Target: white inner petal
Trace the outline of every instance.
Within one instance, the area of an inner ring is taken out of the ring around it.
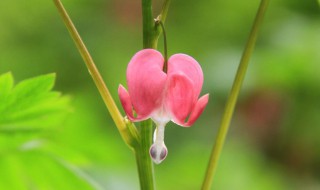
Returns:
[[[164,126],[172,119],[170,115],[170,114],[165,107],[164,103],[161,107],[154,112],[153,113],[151,116],[151,119],[155,122],[157,126],[163,125]]]
[[[154,140],[154,142],[150,149],[150,153],[151,157],[156,164],[158,164],[162,162],[166,157],[168,152],[166,147],[164,143],[164,135],[165,127],[166,123],[156,123],[156,128],[154,132],[153,142]]]

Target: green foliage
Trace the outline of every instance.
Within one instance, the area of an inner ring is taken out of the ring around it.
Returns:
[[[3,188],[12,190],[37,189],[45,190],[66,189],[78,189],[89,190],[94,189],[92,186],[83,175],[83,173],[73,169],[71,165],[66,165],[63,161],[43,153],[43,152],[35,150],[26,150],[15,153],[7,154],[1,157],[0,161],[0,165],[2,172],[0,182],[0,187]],[[66,179],[69,182],[65,182]]]
[[[68,104],[69,98],[60,96],[60,93],[51,91],[53,87],[55,78],[55,74],[49,74],[25,80],[14,86],[14,81],[11,73],[7,73],[0,76],[0,132],[6,131],[7,132],[20,130],[30,131],[37,130],[57,126],[59,122],[63,119],[66,114],[70,109]]]
[[[55,133],[53,129],[58,128],[68,112],[70,111],[69,98],[62,96],[58,92],[52,91],[56,75],[52,74],[44,75],[29,79],[23,81],[14,86],[14,81],[11,73],[0,75],[0,166],[1,170],[0,179],[0,187],[13,190],[34,189],[99,189],[99,187],[83,172],[75,166],[67,161],[49,151],[51,149],[46,148],[47,140],[43,135],[50,136]],[[67,178],[68,182],[64,183]]]

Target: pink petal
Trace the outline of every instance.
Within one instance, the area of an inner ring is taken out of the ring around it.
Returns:
[[[174,122],[178,124],[183,126],[194,105],[194,96],[193,85],[189,78],[188,78],[183,74],[179,73],[181,74],[177,74],[171,75],[168,79],[167,93],[166,102],[166,106],[169,110]]]
[[[192,111],[187,123],[185,123],[185,126],[188,127],[192,125],[193,125],[193,124],[198,118],[202,113],[208,102],[209,96],[209,94],[205,94],[207,95],[202,96],[197,102],[195,106]]]
[[[162,70],[163,69],[164,59],[160,52],[152,49],[144,49],[135,54],[129,63],[127,70],[127,80],[129,92],[131,99],[132,105],[138,116],[137,118],[142,118],[148,116],[155,110],[160,107],[163,100],[165,85],[166,80],[167,76]]]
[[[172,56],[171,56],[168,61],[168,76],[177,73],[183,73],[191,80],[193,85],[192,89],[194,90],[194,101],[196,102],[200,93],[203,83],[203,73],[201,68],[199,64],[195,59],[190,56],[183,54],[176,54]]]
[[[119,85],[118,92],[120,100],[126,114],[131,121],[135,121],[135,122],[147,119],[148,115],[139,115],[139,117],[135,118],[133,115],[133,108],[130,97],[126,89],[121,85]]]

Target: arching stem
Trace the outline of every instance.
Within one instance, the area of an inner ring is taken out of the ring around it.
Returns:
[[[160,19],[159,17],[156,19],[155,20],[156,24],[160,25],[163,33],[164,45],[164,60],[165,58],[163,69],[164,72],[167,73],[167,66],[168,68],[167,64],[168,66],[167,60],[168,62],[167,46],[167,41],[165,28],[163,23]]]

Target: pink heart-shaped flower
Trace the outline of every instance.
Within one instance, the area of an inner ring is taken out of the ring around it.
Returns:
[[[151,147],[150,151],[152,157],[157,157],[154,162],[160,162],[165,158],[167,151],[163,142],[163,135],[165,124],[171,120],[181,126],[188,127],[192,125],[202,113],[208,102],[209,94],[207,94],[198,99],[203,83],[203,73],[201,68],[197,61],[188,55],[182,54],[176,54],[170,57],[167,63],[167,73],[163,72],[164,59],[160,52],[153,49],[145,49],[136,53],[128,64],[127,73],[127,77],[128,91],[120,84],[118,91],[121,103],[129,119],[134,122],[145,120],[150,118],[157,124],[157,129],[163,132],[159,133],[155,133],[155,144]],[[163,152],[166,152],[165,157]],[[158,142],[157,146],[154,145]],[[159,127],[163,127],[161,130]],[[158,147],[153,149],[152,147]]]

